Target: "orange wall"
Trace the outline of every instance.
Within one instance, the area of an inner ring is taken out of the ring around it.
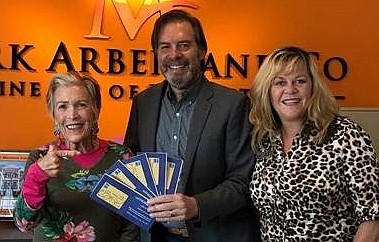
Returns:
[[[111,39],[87,39],[83,37],[90,33],[95,10],[95,0],[54,0],[46,1],[2,0],[0,6],[2,11],[0,38],[0,64],[5,68],[0,70],[0,81],[5,84],[4,94],[0,98],[0,149],[31,149],[44,143],[52,138],[52,122],[47,113],[44,101],[48,80],[52,74],[44,70],[49,67],[60,42],[65,44],[76,70],[80,70],[81,62],[80,46],[94,48],[99,54],[98,66],[106,72],[108,64],[107,48],[122,50],[126,68],[123,73],[111,75],[97,73],[90,67],[90,71],[101,83],[103,93],[103,107],[100,119],[100,136],[104,138],[113,138],[124,134],[131,102],[129,98],[129,85],[138,85],[140,91],[149,84],[160,81],[162,77],[151,74],[152,66],[149,41],[153,22],[159,15],[152,15],[142,26],[134,40],[130,39],[111,0],[104,0],[104,8],[101,32]],[[251,0],[187,0],[188,3],[196,4],[199,8],[187,10],[200,18],[208,38],[209,50],[213,55],[221,75],[225,75],[225,55],[230,54],[242,65],[241,55],[248,54],[248,75],[246,79],[232,69],[233,78],[214,78],[209,70],[206,75],[211,79],[222,84],[237,88],[249,88],[258,66],[255,55],[267,54],[274,48],[285,45],[298,45],[308,50],[320,53],[319,66],[323,66],[326,60],[337,56],[343,58],[348,64],[348,75],[340,81],[325,80],[335,95],[341,95],[346,97],[340,101],[341,106],[370,107],[379,107],[379,100],[377,92],[379,85],[376,77],[379,36],[376,25],[379,21],[379,17],[376,11],[379,5],[375,0],[364,0],[357,2],[352,0],[316,1],[293,0],[289,1],[267,0],[263,1]],[[29,72],[20,63],[19,70],[8,70],[11,66],[11,44],[19,44],[21,49],[26,45],[33,45],[33,48],[22,56],[37,71]],[[147,50],[146,64],[139,67],[148,71],[146,75],[131,75],[132,61],[131,49]],[[8,89],[11,81],[15,83],[26,82],[25,95],[10,96]],[[110,97],[108,90],[114,83],[123,86],[127,95],[117,100]],[[30,97],[30,82],[39,82],[41,97]],[[136,16],[143,0],[130,3]],[[339,76],[340,66],[333,63],[330,68],[333,75]],[[62,64],[57,67],[56,72],[63,72],[67,69]]]

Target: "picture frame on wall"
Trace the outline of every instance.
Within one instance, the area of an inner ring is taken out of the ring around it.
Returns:
[[[0,221],[13,221],[13,210],[17,197],[21,191],[21,187],[23,180],[24,175],[25,163],[29,154],[29,151],[0,151]]]

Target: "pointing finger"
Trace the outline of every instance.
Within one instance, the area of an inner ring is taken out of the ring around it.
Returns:
[[[76,155],[80,154],[80,152],[76,150],[57,150],[56,152],[56,156],[57,155],[63,158],[72,157]]]

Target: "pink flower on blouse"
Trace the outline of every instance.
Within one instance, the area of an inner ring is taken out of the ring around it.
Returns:
[[[65,225],[63,229],[64,233],[60,238],[55,241],[60,242],[83,242],[94,241],[96,237],[94,231],[94,227],[90,226],[88,221],[83,221],[80,223],[75,227],[75,224],[72,222],[70,222]]]
[[[22,219],[16,218],[15,217],[16,227],[22,232],[31,231],[33,229],[34,223],[35,222],[28,221],[23,218]]]

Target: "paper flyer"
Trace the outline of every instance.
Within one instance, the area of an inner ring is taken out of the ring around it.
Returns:
[[[166,176],[167,158],[167,154],[162,152],[146,152],[151,170],[154,181],[158,195],[162,195],[166,194]]]
[[[167,173],[166,178],[167,176],[166,185],[166,194],[172,194],[176,193],[177,188],[179,181],[180,176],[183,162],[183,160],[178,158],[168,156],[167,159],[167,167],[166,171]]]
[[[127,219],[141,228],[145,230],[149,230],[154,222],[154,219],[151,218],[147,212],[147,207],[146,203],[147,199],[133,189],[120,182],[107,174],[103,176],[95,187],[90,196],[96,201],[116,213]]]
[[[108,174],[119,181],[135,190],[147,198],[151,198],[156,196],[157,194],[144,185],[137,177],[135,177],[133,173],[125,166],[124,162],[118,160],[105,172]]]
[[[158,194],[150,167],[148,159],[146,153],[141,153],[134,156],[130,157],[127,159],[123,160],[123,162],[128,170],[139,180],[150,190],[155,194],[157,195]]]

